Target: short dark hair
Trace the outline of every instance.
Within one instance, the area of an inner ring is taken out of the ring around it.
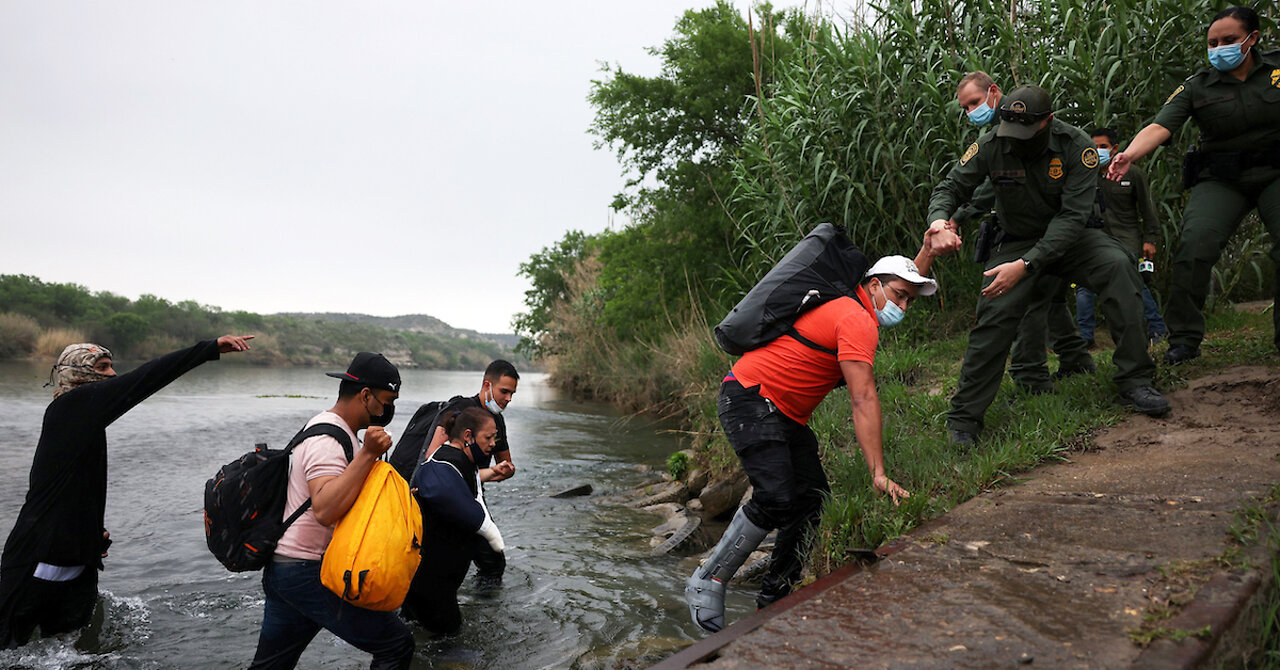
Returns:
[[[510,377],[518,381],[519,375],[514,365],[507,361],[502,359],[493,360],[487,367],[483,378],[491,382],[495,382],[504,377]]]
[[[487,410],[472,406],[445,417],[441,425],[445,430],[450,440],[460,438],[466,430],[470,430],[474,433],[481,427],[489,423],[496,423],[492,415]]]
[[[1118,135],[1114,129],[1107,127],[1096,127],[1090,131],[1090,137],[1105,136],[1111,145],[1116,145],[1118,142]]]
[[[1209,26],[1224,18],[1233,18],[1241,22],[1245,27],[1247,32],[1251,33],[1260,29],[1260,21],[1257,12],[1251,8],[1237,5],[1223,10],[1214,15],[1210,22]]]
[[[340,381],[338,396],[339,399],[344,399],[352,397],[358,394],[363,389],[368,386],[357,382],[346,380]]]
[[[875,279],[879,280],[880,284],[884,285],[895,279],[902,279],[896,275],[887,273],[885,274],[879,274],[870,276],[865,278],[861,284],[865,287],[871,279]]]

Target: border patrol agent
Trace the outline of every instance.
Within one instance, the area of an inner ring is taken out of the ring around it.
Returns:
[[[1092,140],[1082,131],[1053,117],[1048,93],[1038,86],[1020,86],[1008,94],[1000,107],[1000,128],[979,138],[932,193],[929,208],[930,228],[944,228],[958,206],[970,200],[976,188],[989,177],[996,189],[995,206],[1003,232],[992,247],[977,308],[977,323],[972,331],[947,422],[953,444],[972,445],[983,427],[984,413],[997,394],[1018,322],[1035,297],[1042,273],[1055,274],[1089,287],[1101,296],[1103,311],[1112,327],[1117,345],[1113,360],[1119,370],[1114,377],[1123,404],[1147,415],[1162,416],[1171,409],[1166,399],[1150,385],[1155,366],[1147,352],[1140,296],[1142,281],[1121,244],[1097,228],[1085,228],[1096,199],[1098,156]]]
[[[1153,122],[1138,133],[1123,152],[1114,157],[1107,176],[1114,181],[1123,178],[1132,162],[1149,154],[1192,118],[1202,133],[1199,149],[1190,151],[1184,164],[1184,181],[1191,189],[1182,224],[1182,238],[1171,268],[1171,289],[1165,315],[1170,331],[1166,364],[1177,364],[1196,358],[1206,330],[1202,310],[1210,285],[1212,269],[1233,232],[1250,209],[1256,208],[1272,239],[1271,255],[1280,281],[1280,50],[1258,53],[1259,19],[1252,9],[1236,6],[1217,13],[1209,26],[1207,38],[1210,66],[1191,76],[1171,94]],[[1280,310],[1274,314],[1275,344],[1280,348]]]
[[[1041,277],[1043,284],[1036,292],[1040,297],[1031,303],[1018,327],[1018,334],[1013,344],[1009,372],[1016,385],[1026,393],[1041,394],[1054,392],[1047,364],[1046,339],[1059,359],[1059,367],[1051,379],[1063,379],[1078,374],[1087,374],[1096,371],[1096,366],[1088,350],[1088,344],[1079,338],[1065,301],[1066,281],[1051,275]],[[986,127],[995,116],[995,110],[1000,107],[1003,93],[990,75],[982,71],[973,71],[963,77],[957,87],[956,97],[962,111],[971,122],[980,128]],[[994,216],[989,217],[994,201],[994,188],[988,179],[976,190],[972,201],[960,207],[952,216],[957,233],[960,227],[987,217],[979,230],[979,239],[993,234],[998,225]],[[984,263],[986,259],[979,256],[974,261]]]
[[[1125,178],[1115,181],[1105,178],[1105,171],[1100,170],[1098,182],[1105,206],[1102,213],[1104,224],[1103,230],[1119,241],[1135,260],[1153,258],[1156,252],[1155,242],[1160,236],[1160,223],[1145,172],[1137,166],[1132,166]],[[1089,289],[1081,287],[1076,291],[1077,319],[1080,337],[1092,345],[1096,328],[1095,309],[1096,297]],[[1154,299],[1144,281],[1142,296],[1149,340],[1153,343],[1167,337],[1167,328]],[[1117,134],[1110,128],[1095,128],[1089,133],[1098,149],[1100,166],[1109,165],[1111,152],[1116,148]]]

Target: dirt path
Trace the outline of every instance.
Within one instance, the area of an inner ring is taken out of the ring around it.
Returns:
[[[1228,539],[1238,510],[1267,495],[1280,480],[1280,370],[1248,366],[1201,378],[1169,396],[1176,410],[1166,419],[1135,417],[1098,435],[1090,451],[1071,455],[1070,462],[1037,468],[1022,483],[983,494],[879,551],[886,558],[865,571],[850,565],[777,605],[669,659],[662,667],[677,667],[752,668],[758,667],[979,668],[1025,664],[1052,668],[1190,667],[1242,655],[1255,637],[1249,630],[1250,598],[1270,585],[1269,557],[1264,544],[1235,550]],[[1145,630],[1155,641],[1146,650],[1130,638]],[[1176,643],[1166,638],[1198,633]]]

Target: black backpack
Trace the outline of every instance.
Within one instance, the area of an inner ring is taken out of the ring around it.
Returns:
[[[388,460],[395,470],[408,482],[412,483],[412,477],[418,465],[424,461],[426,456],[425,451],[439,423],[441,411],[464,397],[455,396],[447,401],[434,401],[423,404],[415,412]]]
[[[282,520],[286,503],[290,453],[297,445],[311,437],[322,435],[334,436],[342,445],[349,462],[353,457],[353,446],[347,432],[334,424],[320,423],[299,431],[283,450],[269,449],[265,443],[256,444],[254,450],[223,466],[205,485],[204,523],[208,548],[227,569],[233,572],[260,570],[270,561],[279,540],[287,528],[311,506],[310,498],[286,519]]]
[[[856,290],[869,266],[868,258],[846,236],[843,227],[823,222],[798,243],[756,284],[714,329],[716,344],[728,354],[740,355],[764,345],[782,335],[788,335],[811,348],[833,354],[837,352],[802,337],[794,330],[794,323],[802,314],[840,296],[848,296],[858,300]]]

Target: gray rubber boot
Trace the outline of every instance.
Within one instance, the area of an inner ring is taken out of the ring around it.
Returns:
[[[693,622],[705,630],[716,633],[724,627],[724,602],[725,584],[736,572],[770,531],[752,524],[740,507],[711,555],[693,574],[686,582],[685,595]]]

